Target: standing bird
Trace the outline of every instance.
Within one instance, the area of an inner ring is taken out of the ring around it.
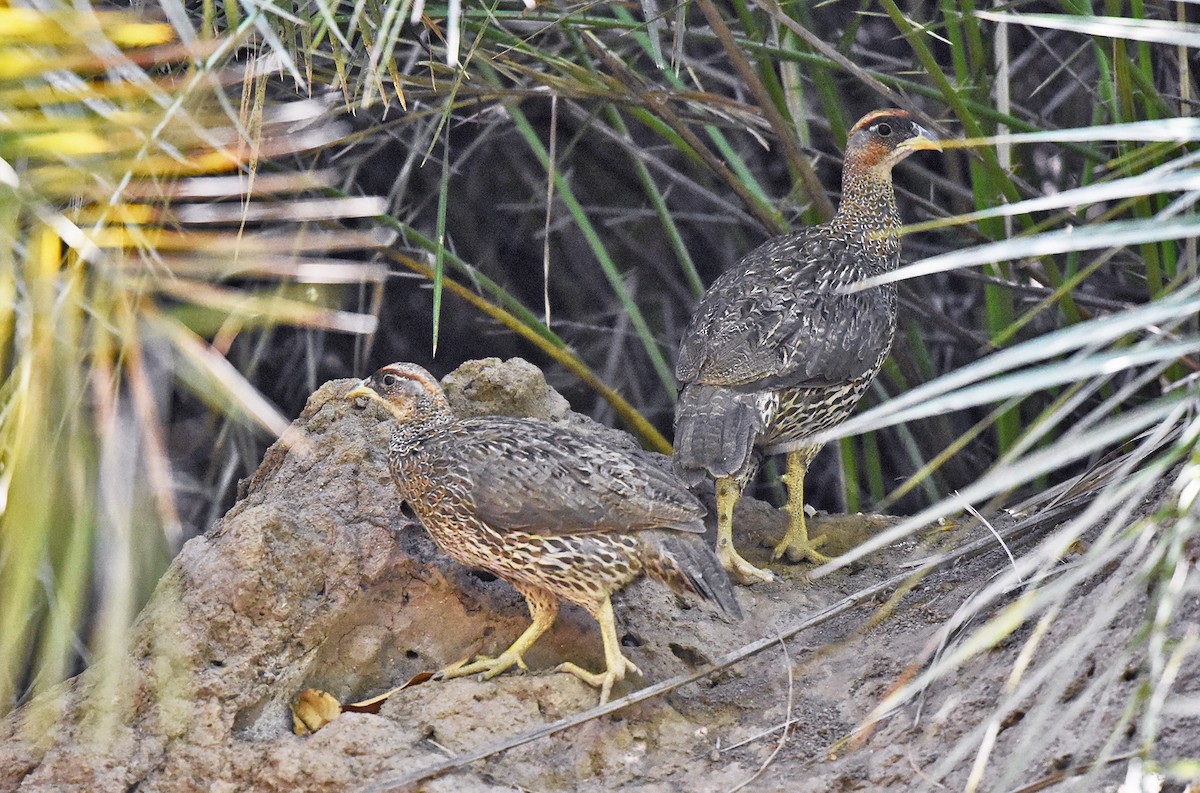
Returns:
[[[669,470],[664,470],[642,451],[618,448],[600,434],[560,424],[498,416],[456,420],[439,383],[422,367],[398,362],[382,368],[347,393],[347,400],[367,397],[380,400],[397,422],[390,443],[389,464],[394,483],[439,547],[458,562],[486,570],[512,584],[526,599],[533,624],[501,655],[449,667],[438,673],[442,679],[481,674],[486,680],[516,665],[524,669],[523,653],[552,625],[562,599],[584,607],[600,625],[607,670],[597,675],[568,662],[557,667],[601,689],[601,704],[607,701],[613,685],[638,668],[620,653],[610,596],[645,572],[674,590],[714,601],[728,616],[741,617],[730,580],[702,538],[705,508]]]
[[[823,563],[829,559],[816,550],[825,538],[808,539],[803,500],[803,479],[808,465],[821,447],[811,437],[845,420],[866,390],[890,351],[896,325],[896,287],[890,284],[862,291],[846,290],[861,279],[895,269],[900,259],[899,218],[892,181],[892,167],[917,149],[941,150],[936,138],[902,110],[879,110],[864,116],[850,131],[844,162],[841,203],[832,221],[769,240],[720,276],[704,295],[682,339],[675,375],[683,387],[676,411],[675,461],[685,481],[694,486],[708,476],[716,480],[718,518],[717,556],[726,569],[743,583],[774,580],[772,574],[747,562],[733,547],[732,510],[758,465],[757,449],[763,454],[787,453],[788,529],[772,556]]]

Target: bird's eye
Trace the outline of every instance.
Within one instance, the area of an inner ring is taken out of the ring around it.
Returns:
[[[388,373],[383,376],[381,380],[383,385],[388,387],[396,385],[399,381],[399,379],[395,374]]]
[[[881,123],[875,126],[876,133],[882,137],[889,137],[892,133],[892,127],[887,123]]]

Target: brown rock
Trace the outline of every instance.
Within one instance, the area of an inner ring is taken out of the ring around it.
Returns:
[[[462,417],[493,415],[534,418],[549,421],[563,420],[570,412],[569,402],[548,385],[540,369],[521,358],[515,357],[503,362],[497,357],[465,362],[441,381],[452,409]]]

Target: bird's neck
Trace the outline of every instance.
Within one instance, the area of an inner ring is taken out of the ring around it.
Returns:
[[[885,171],[881,168],[857,170],[848,168],[843,178],[842,197],[832,225],[846,227],[879,238],[895,238],[895,232],[901,225],[900,217],[896,203],[890,168]]]
[[[454,418],[448,407],[430,404],[420,406],[412,417],[404,421],[397,422],[392,435],[391,446],[394,451],[402,455],[410,454],[419,447],[422,442],[434,433],[453,422]]]

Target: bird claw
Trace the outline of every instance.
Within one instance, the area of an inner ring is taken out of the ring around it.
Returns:
[[[604,706],[609,700],[611,690],[614,684],[623,680],[628,671],[641,676],[640,670],[629,659],[622,657],[623,663],[619,670],[609,669],[602,673],[593,673],[586,670],[573,663],[565,662],[558,665],[555,671],[569,673],[575,676],[592,687],[602,689],[599,704]]]
[[[466,659],[453,663],[434,674],[433,679],[438,680],[446,680],[479,674],[481,680],[488,680],[515,666],[524,671],[528,671],[528,667],[520,654],[507,651],[496,657],[477,656],[471,663],[467,663]]]
[[[734,580],[743,585],[751,585],[757,583],[773,583],[774,575],[771,571],[758,568],[744,559],[730,545],[716,549],[719,562]]]
[[[772,554],[772,561],[776,561],[786,554],[788,560],[793,563],[807,561],[817,564],[825,564],[833,558],[820,553],[816,550],[827,541],[828,535],[823,535],[810,540],[806,538],[795,537],[789,532],[775,547]]]

